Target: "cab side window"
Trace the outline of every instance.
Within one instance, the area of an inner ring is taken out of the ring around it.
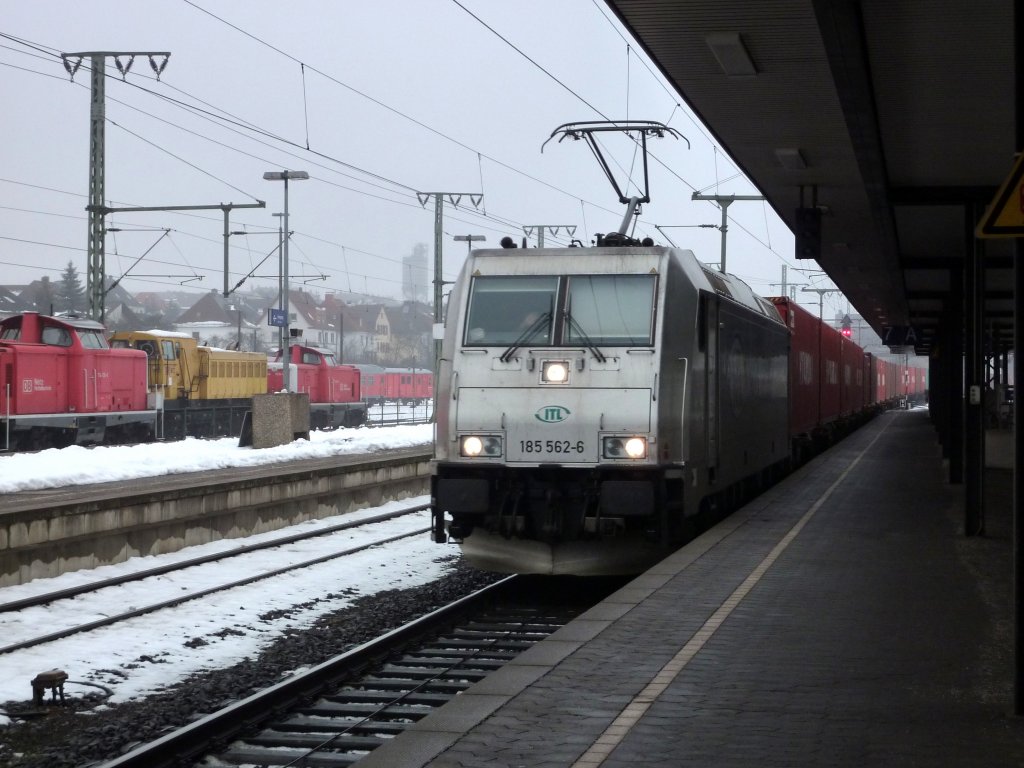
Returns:
[[[56,346],[67,347],[71,346],[71,336],[67,329],[53,326],[48,326],[43,329],[41,339],[44,344]]]

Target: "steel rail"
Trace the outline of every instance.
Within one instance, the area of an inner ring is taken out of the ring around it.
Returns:
[[[564,620],[545,619],[535,614],[500,611],[496,626],[493,618],[478,625],[449,632],[404,656],[400,661],[407,663],[418,663],[423,674],[390,678],[386,675],[355,680],[342,691],[329,697],[330,702],[341,706],[367,704],[372,710],[336,731],[332,728],[323,727],[332,734],[324,739],[318,730],[307,736],[279,732],[289,731],[287,722],[269,725],[270,736],[262,733],[253,738],[240,737],[247,744],[239,748],[234,745],[216,758],[231,764],[261,763],[268,754],[277,757],[282,749],[295,749],[300,754],[281,764],[281,768],[315,765],[343,766],[358,761],[352,754],[376,748],[385,742],[385,737],[358,735],[367,731],[376,734],[382,726],[395,723],[391,714],[405,707],[403,719],[420,720],[412,711],[438,708],[491,672],[484,670],[492,665],[503,666],[510,656],[515,656],[564,625]],[[445,653],[446,657],[417,658],[422,651],[432,649]]]
[[[215,745],[227,743],[237,735],[259,723],[275,712],[283,711],[302,701],[307,701],[342,683],[355,672],[384,657],[389,650],[405,644],[446,624],[459,614],[470,609],[515,583],[522,577],[510,576],[480,590],[305,671],[295,674],[290,678],[103,764],[99,768],[173,768],[191,764]]]
[[[377,546],[413,536],[429,533],[430,527],[417,529],[338,552],[326,555],[242,579],[136,609],[20,642],[0,647],[0,655],[37,646],[87,631],[107,626],[132,618],[174,606],[212,594],[259,581],[356,553]]]
[[[105,588],[164,574],[215,561],[333,533],[395,518],[427,509],[429,505],[424,504],[334,525],[329,527],[286,536],[262,542],[241,546],[225,551],[197,557],[88,583],[7,602],[0,603],[0,613],[9,612],[42,605]]]

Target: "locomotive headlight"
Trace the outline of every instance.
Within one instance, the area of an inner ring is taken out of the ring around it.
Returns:
[[[469,435],[461,437],[460,444],[460,455],[463,457],[485,457],[490,458],[502,456],[502,441],[501,437],[492,435]]]
[[[569,366],[567,361],[544,361],[542,368],[542,382],[558,384],[567,383],[569,374]]]
[[[625,451],[628,456],[635,459],[644,458],[647,453],[647,444],[645,439],[636,437],[626,440],[625,445]]]
[[[618,459],[642,459],[647,457],[647,440],[642,437],[604,437],[603,442],[603,458]]]

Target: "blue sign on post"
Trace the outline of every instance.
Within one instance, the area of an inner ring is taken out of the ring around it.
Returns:
[[[286,324],[286,314],[284,309],[270,308],[269,310],[268,325],[283,328]]]

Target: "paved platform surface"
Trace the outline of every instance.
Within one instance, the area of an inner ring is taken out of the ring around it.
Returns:
[[[964,538],[961,489],[946,484],[934,431],[924,410],[884,414],[566,627],[358,763],[361,768],[427,766],[438,768],[688,766],[1024,766],[1024,719],[1013,716],[1010,509],[1011,476],[1003,470],[988,471],[985,536]]]

